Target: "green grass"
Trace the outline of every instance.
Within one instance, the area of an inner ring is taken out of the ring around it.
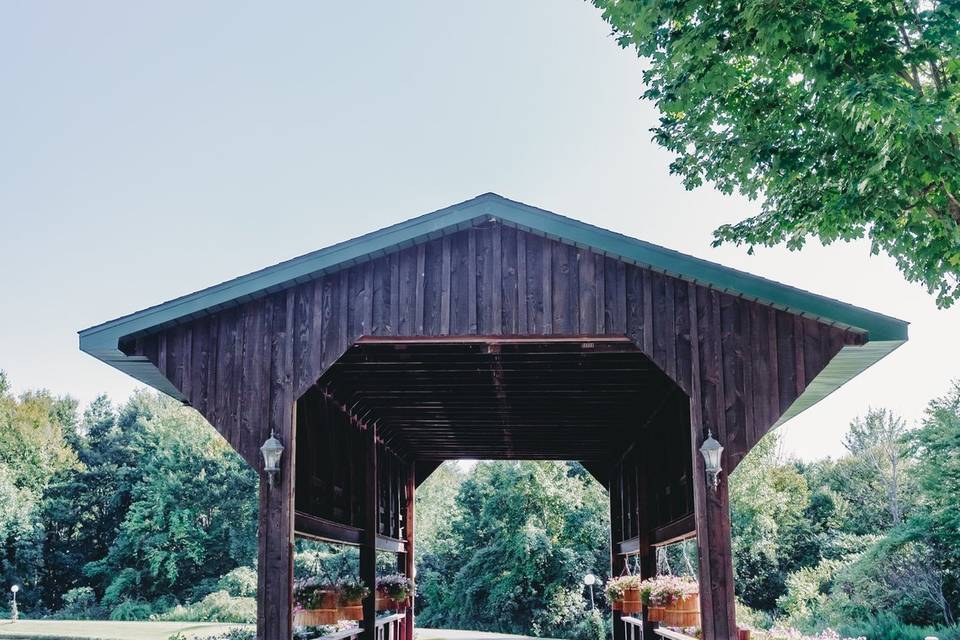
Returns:
[[[15,622],[0,619],[0,639],[47,640],[166,640],[171,635],[179,632],[189,638],[204,637],[220,633],[235,627],[253,628],[249,625],[188,622],[133,622],[99,621],[33,620],[23,620]]]

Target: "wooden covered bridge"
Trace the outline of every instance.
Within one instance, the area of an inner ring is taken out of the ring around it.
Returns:
[[[727,475],[766,431],[815,403],[907,340],[905,322],[642,242],[490,193],[79,332],[82,350],[197,409],[260,474],[258,636],[263,640],[290,639],[293,541],[296,535],[360,545],[362,579],[374,584],[376,549],[395,552],[405,573],[414,573],[414,490],[444,459],[578,459],[609,490],[612,526],[611,556],[614,573],[635,554],[644,573],[653,573],[655,546],[695,535],[698,541],[703,638],[727,640],[736,636]],[[724,447],[718,487],[709,484],[699,450],[709,430]],[[285,448],[276,482],[267,482],[259,449],[273,432]],[[374,603],[365,601],[365,635],[373,637]]]

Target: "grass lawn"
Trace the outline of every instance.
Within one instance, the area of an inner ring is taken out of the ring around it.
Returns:
[[[249,625],[185,622],[126,622],[102,621],[28,620],[13,622],[9,620],[0,620],[0,638],[42,639],[47,640],[166,640],[170,635],[179,632],[190,638],[208,636],[223,632],[234,627],[253,627]]]

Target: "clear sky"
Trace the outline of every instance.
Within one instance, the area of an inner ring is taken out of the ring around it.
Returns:
[[[960,374],[960,310],[938,311],[923,289],[904,283],[891,261],[860,243],[822,248],[816,242],[801,252],[710,247],[712,228],[756,212],[756,204],[705,188],[688,193],[668,171],[669,157],[649,140],[657,112],[641,100],[641,62],[616,46],[596,9],[581,0],[418,1],[405,3],[252,2],[7,2],[0,12],[0,362],[17,391],[42,387],[88,402],[101,391],[121,400],[135,387],[133,380],[78,352],[76,330],[488,191],[911,321],[911,342],[784,428],[787,450],[805,458],[839,454],[848,421],[871,406],[888,406],[912,420]]]

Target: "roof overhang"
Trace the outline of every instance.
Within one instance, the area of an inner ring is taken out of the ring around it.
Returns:
[[[780,424],[810,406],[904,343],[908,336],[908,322],[701,259],[489,193],[458,204],[322,249],[78,332],[81,350],[165,393],[182,400],[180,392],[145,358],[126,356],[119,348],[121,339],[133,337],[181,323],[279,291],[330,272],[337,271],[431,239],[456,232],[491,218],[525,231],[576,246],[773,307],[863,333],[867,342],[863,347],[845,346],[782,417]]]

